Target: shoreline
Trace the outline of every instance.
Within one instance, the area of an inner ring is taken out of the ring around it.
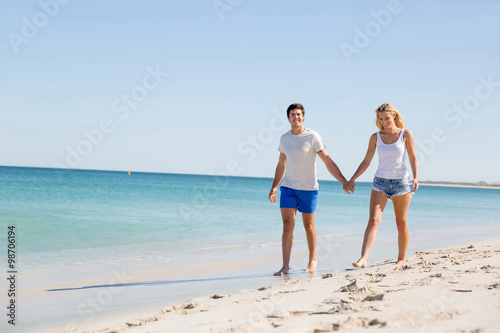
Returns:
[[[348,328],[351,332],[374,330],[383,327],[388,332],[404,330],[409,332],[455,330],[494,332],[500,323],[498,312],[500,299],[500,237],[453,246],[410,253],[405,264],[396,266],[391,259],[375,263],[364,269],[350,269],[340,272],[314,274],[292,274],[272,284],[262,280],[261,285],[234,292],[223,292],[192,298],[180,303],[149,307],[136,311],[116,314],[78,323],[70,327],[53,328],[38,332],[122,332],[131,333],[154,332],[205,332],[211,330],[222,332],[228,331],[255,332],[295,332],[331,331]],[[482,319],[480,323],[475,320],[479,315]]]
[[[162,306],[213,292],[230,292],[241,289],[241,284],[256,285],[263,283],[258,281],[273,277],[262,270],[275,268],[278,257],[271,255],[266,257],[250,258],[244,262],[240,260],[231,260],[215,262],[193,263],[181,266],[162,266],[152,267],[145,270],[135,270],[131,267],[118,265],[112,268],[108,276],[68,280],[54,283],[43,283],[21,289],[18,299],[22,311],[30,315],[19,319],[18,332],[54,332],[54,327],[72,327],[76,322],[84,323],[125,313],[137,311],[155,306]],[[255,267],[259,267],[261,272],[256,274]],[[46,312],[52,313],[47,317]]]

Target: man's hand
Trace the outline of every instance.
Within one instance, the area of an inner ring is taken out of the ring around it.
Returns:
[[[269,194],[269,200],[274,203],[275,202],[277,201],[277,195],[276,197],[277,188],[272,188]]]

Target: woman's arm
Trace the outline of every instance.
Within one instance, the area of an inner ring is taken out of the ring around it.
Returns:
[[[347,185],[347,186],[351,186],[355,184],[355,180],[364,173],[371,163],[371,162],[376,151],[377,137],[377,133],[374,133],[370,138],[368,148],[365,157],[361,163],[360,164],[358,168],[349,181]]]
[[[409,159],[413,175],[413,180],[412,184],[413,188],[412,192],[415,192],[418,188],[419,187],[418,182],[418,162],[415,149],[414,138],[412,132],[408,130],[405,130],[404,134],[404,138],[406,145]]]

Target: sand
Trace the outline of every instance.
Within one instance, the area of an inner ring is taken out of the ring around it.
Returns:
[[[155,332],[330,332],[334,331],[365,332],[383,329],[382,332],[499,332],[500,322],[500,237],[464,245],[418,252],[410,254],[405,265],[397,265],[391,260],[373,264],[364,269],[352,269],[342,273],[314,274],[300,279],[294,278],[294,274],[283,278],[282,282],[269,286],[226,294],[209,295],[177,304],[103,318],[69,328],[54,329],[50,332],[123,332],[132,333]]]

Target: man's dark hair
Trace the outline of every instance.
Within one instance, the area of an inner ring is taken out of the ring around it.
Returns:
[[[303,115],[305,115],[305,110],[302,104],[296,103],[292,104],[287,108],[287,118],[289,118],[289,113],[293,110],[297,109],[301,110]]]

